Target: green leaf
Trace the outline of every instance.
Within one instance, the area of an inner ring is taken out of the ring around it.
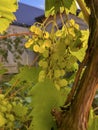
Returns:
[[[68,13],[69,12],[76,15],[77,6],[76,5],[75,1],[73,1],[70,7],[70,9],[68,9]]]
[[[1,112],[0,115],[0,127],[2,127],[6,124],[6,120],[2,114]]]
[[[6,30],[11,22],[9,19],[4,18],[0,18],[0,31],[1,33]]]
[[[21,103],[17,103],[13,108],[13,112],[14,112],[16,116],[22,117],[26,116],[27,112],[28,112],[28,108]]]
[[[74,56],[75,56],[81,63],[85,55],[86,48],[81,48],[81,49],[75,52],[74,51],[70,51],[70,53]]]
[[[70,8],[72,4],[73,0],[50,0],[52,1],[48,0],[45,0],[45,16],[48,17],[49,15],[53,15],[57,13],[58,11],[59,13],[61,9],[60,8],[64,7],[68,9],[70,9]]]
[[[23,81],[25,81],[32,85],[33,84],[35,84],[38,80],[39,73],[40,69],[39,67],[35,67],[23,66],[25,67],[21,67],[20,70],[19,74],[15,75],[10,82],[12,84],[14,84],[18,79],[19,81],[19,83]]]
[[[91,110],[90,113],[88,126],[88,130],[98,130],[98,115],[95,115],[93,110]]]
[[[63,2],[64,6],[68,9],[70,9],[70,8],[72,4],[73,0],[63,0]]]
[[[32,100],[31,107],[33,107],[33,109],[30,115],[33,116],[33,119],[29,128],[29,130],[51,130],[51,128],[54,128],[54,130],[58,129],[56,127],[55,121],[54,121],[52,116],[51,114],[51,110],[54,108],[59,108],[62,104],[63,106],[64,101],[66,98],[66,97],[70,90],[69,88],[63,89],[60,90],[62,91],[59,91],[55,88],[53,83],[51,83],[53,82],[47,79],[43,82],[37,83],[32,89],[30,93],[32,97]]]
[[[8,1],[4,0],[0,0],[0,33],[3,33],[8,27],[11,22],[16,19],[14,14],[12,13],[14,12],[18,9],[17,0],[6,0]]]

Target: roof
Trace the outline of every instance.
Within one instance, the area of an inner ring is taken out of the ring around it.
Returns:
[[[86,22],[80,18],[73,14],[69,13],[68,18],[69,19],[74,19],[77,24],[79,24],[81,30],[82,29],[83,30],[88,29],[88,26]],[[58,23],[59,28],[62,28],[62,21],[61,21],[59,13],[58,12],[56,19],[57,25]],[[40,15],[42,16],[39,16],[35,18],[37,20],[35,21],[42,22],[45,20],[45,16],[44,15]],[[66,14],[64,14],[66,13],[62,14],[64,21],[66,21]],[[48,20],[46,21],[49,22],[49,20],[53,19],[53,16],[50,16]],[[51,24],[47,25],[51,27]],[[78,9],[78,11],[79,11],[79,10]],[[78,13],[78,12],[77,11],[77,13]],[[48,28],[48,27],[47,26],[47,28]]]
[[[38,8],[28,5],[21,3],[19,3],[19,8],[15,13],[16,19],[17,19],[14,23],[14,24],[24,26],[22,25],[26,26],[30,26],[36,21],[35,18],[44,14],[44,10]]]

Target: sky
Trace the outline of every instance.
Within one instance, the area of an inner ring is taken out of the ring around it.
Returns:
[[[46,0],[18,0],[22,3],[23,3],[33,6],[37,7],[41,9],[44,9],[44,1]]]

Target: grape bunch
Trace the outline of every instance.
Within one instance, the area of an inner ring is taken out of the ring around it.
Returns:
[[[6,129],[13,128],[13,123],[15,119],[13,114],[12,111],[12,106],[10,102],[9,102],[7,98],[5,98],[4,94],[0,94],[0,128],[6,128],[4,127],[8,128]]]
[[[79,25],[74,22],[76,21],[73,20],[71,20],[67,22],[63,25],[62,29],[54,30],[53,32],[53,28],[51,33],[50,33],[43,28],[42,25],[38,26],[39,25],[34,25],[30,28],[31,32],[33,32],[32,38],[31,38],[25,43],[25,47],[28,48],[32,48],[33,51],[40,54],[40,56],[39,65],[42,69],[39,74],[39,80],[40,82],[45,80],[45,78],[47,78],[52,79],[56,87],[56,88],[60,89],[60,87],[63,87],[67,85],[68,83],[68,82],[65,77],[68,72],[75,70],[78,68],[77,59],[71,52],[73,52],[77,51],[82,47],[81,38],[82,37],[81,33],[79,29]]]

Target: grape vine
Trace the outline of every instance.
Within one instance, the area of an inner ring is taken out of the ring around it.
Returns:
[[[70,72],[76,72],[78,68],[78,60],[79,62],[82,56],[82,60],[83,59],[84,55],[80,56],[81,57],[76,56],[78,51],[79,52],[82,48],[84,50],[81,52],[85,52],[86,48],[86,44],[84,39],[82,33],[79,28],[79,25],[75,23],[76,22],[72,19],[70,20],[68,20],[65,24],[63,20],[63,22],[62,29],[59,29],[57,24],[54,20],[53,22],[52,20],[53,26],[50,33],[47,30],[46,32],[47,28],[51,22],[42,24],[38,23],[36,23],[32,26],[31,26],[30,30],[33,34],[32,36],[25,45],[26,48],[30,48],[37,53],[41,55],[40,56],[39,65],[42,69],[39,74],[39,81],[41,82],[45,80],[47,78],[52,79],[52,80],[54,83],[56,88],[59,89],[64,86],[68,85],[69,81],[66,79],[66,75]],[[86,37],[86,41],[87,43],[87,39]],[[56,27],[56,31],[55,29]]]

